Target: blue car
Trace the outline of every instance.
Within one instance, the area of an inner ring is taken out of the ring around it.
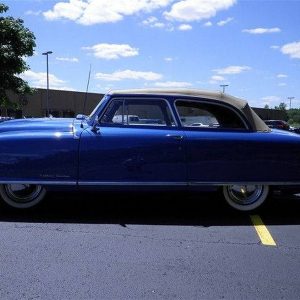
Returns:
[[[0,194],[5,203],[12,207],[22,209],[36,206],[45,196],[47,190],[61,188],[73,190],[92,190],[99,188],[106,190],[177,190],[220,190],[228,204],[235,209],[242,211],[251,211],[263,205],[274,186],[300,186],[300,136],[291,132],[271,129],[261,120],[245,101],[222,93],[197,90],[166,90],[150,89],[146,90],[136,90],[116,91],[106,94],[89,116],[79,115],[74,119],[45,118],[13,120],[0,123]]]

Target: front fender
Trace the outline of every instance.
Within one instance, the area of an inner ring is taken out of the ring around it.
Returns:
[[[78,147],[79,139],[74,138],[73,132],[37,131],[24,132],[19,131],[15,132],[5,132],[0,134],[0,183],[19,181],[26,182],[59,183],[76,182],[77,177],[78,159]]]

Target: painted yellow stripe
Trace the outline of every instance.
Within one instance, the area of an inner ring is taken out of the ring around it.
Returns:
[[[262,220],[259,215],[250,215],[251,220],[260,239],[263,245],[274,246],[276,246],[276,244],[270,233],[267,228],[264,224]]]

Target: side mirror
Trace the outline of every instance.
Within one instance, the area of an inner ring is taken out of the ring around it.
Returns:
[[[99,123],[99,119],[100,118],[96,117],[93,123],[91,130],[92,132],[97,133],[99,129],[98,127]]]

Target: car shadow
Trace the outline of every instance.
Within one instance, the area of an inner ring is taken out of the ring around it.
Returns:
[[[178,192],[174,193],[144,193],[138,192],[134,193],[130,192],[124,193],[111,192],[93,193],[55,193],[53,192],[48,194],[45,200],[38,207],[28,210],[14,210],[1,205],[0,212],[0,222],[57,223],[102,224],[118,224],[125,227],[129,224],[168,225],[197,226],[209,227],[210,226],[242,226],[250,224],[249,213],[243,213],[235,211],[228,207],[223,199],[219,194],[213,193]],[[258,212],[266,224],[279,225],[300,224],[300,196],[273,196],[262,210]]]

